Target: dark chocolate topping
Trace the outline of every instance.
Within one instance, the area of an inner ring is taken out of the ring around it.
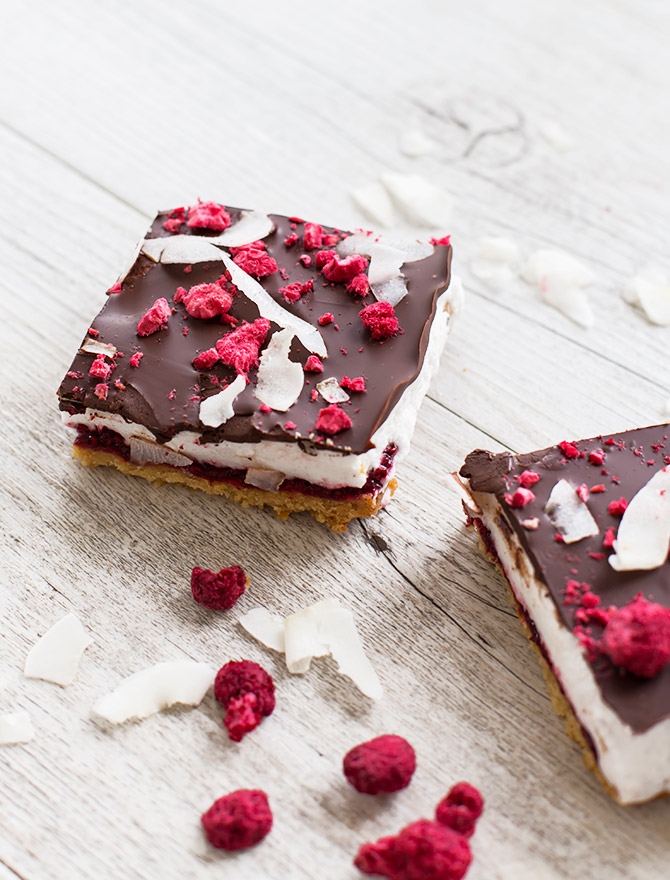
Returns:
[[[545,583],[556,605],[560,620],[571,630],[575,627],[577,606],[565,602],[565,590],[568,579],[589,583],[604,607],[625,605],[639,593],[651,601],[670,607],[670,563],[649,571],[616,572],[606,559],[612,551],[602,545],[607,528],[617,529],[621,518],[608,513],[608,504],[622,497],[629,502],[657,471],[670,462],[670,425],[665,424],[574,442],[581,456],[569,459],[558,445],[526,455],[496,454],[477,449],[469,455],[459,473],[469,479],[472,491],[496,494],[507,521],[517,534],[533,565],[538,579]],[[606,702],[636,732],[642,732],[670,715],[670,666],[653,679],[643,679],[615,669],[605,657],[599,657],[593,664],[594,674]],[[562,478],[575,486],[604,484],[605,492],[589,494],[588,507],[600,529],[600,533],[572,544],[556,542],[555,529],[543,509],[554,486]],[[505,493],[513,493],[518,484],[514,478],[527,468],[537,472],[541,478],[531,489],[536,499],[522,508],[513,508],[505,500]],[[588,454],[596,449],[606,452],[602,466],[589,462]],[[534,517],[540,519],[540,527],[534,531],[524,528],[520,522]],[[592,635],[598,638],[603,629],[594,625]],[[604,554],[604,558],[595,558],[588,553]]]
[[[88,376],[94,354],[79,352],[59,390],[61,409],[81,412],[87,407],[121,415],[150,429],[163,442],[183,430],[198,431],[208,442],[224,440],[254,443],[263,439],[291,441],[359,454],[371,447],[371,437],[421,369],[438,296],[449,286],[450,247],[436,246],[433,255],[402,266],[409,292],[395,309],[403,333],[380,343],[373,340],[357,314],[364,306],[376,301],[372,293],[363,299],[348,292],[344,283],[329,283],[314,265],[314,252],[302,250],[303,223],[294,228],[287,217],[270,215],[276,230],[263,240],[281,270],[259,280],[263,287],[285,309],[319,329],[329,352],[321,374],[307,372],[299,400],[285,413],[262,413],[254,393],[256,370],[249,373],[250,383],[234,403],[235,416],[217,429],[205,429],[198,419],[200,402],[236,377],[233,370],[220,363],[200,373],[192,365],[192,359],[233,329],[216,318],[204,321],[188,315],[183,304],[172,302],[176,289],[214,281],[225,272],[223,262],[197,263],[185,274],[185,264],[163,265],[141,255],[117,293],[112,293],[92,325],[99,342],[113,344],[124,355],[116,359],[106,400],[99,400],[94,391],[100,380]],[[350,400],[341,405],[352,421],[352,427],[328,439],[314,434],[319,410],[329,404],[320,396],[313,402],[310,395],[317,383],[330,376],[341,378],[364,376],[367,391],[350,393]],[[166,328],[143,338],[136,335],[137,322],[157,299],[163,297],[174,310]],[[229,313],[240,321],[253,321],[260,316],[256,305],[239,292]],[[315,290],[288,304],[278,290],[296,281],[313,281]],[[304,364],[310,354],[294,336],[290,358]],[[148,237],[167,236],[162,224],[170,214],[162,212],[155,219]],[[300,242],[289,249],[283,241],[295,231],[302,237]],[[144,355],[137,369],[129,365],[130,356],[139,350]],[[334,322],[320,327],[317,319],[326,312],[334,314]],[[205,231],[192,231],[183,223],[178,234],[219,235]],[[297,259],[306,252],[312,257],[312,265],[306,268]],[[233,225],[240,215],[239,209],[229,209]],[[296,428],[285,429],[286,421],[295,423]],[[272,323],[271,333],[281,328]],[[323,227],[326,234],[336,231]]]

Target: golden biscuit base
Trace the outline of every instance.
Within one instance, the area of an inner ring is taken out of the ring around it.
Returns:
[[[243,489],[222,481],[211,481],[169,466],[153,464],[134,464],[113,453],[81,447],[74,445],[72,455],[85,465],[91,467],[112,466],[126,474],[143,478],[158,486],[168,483],[184,485],[192,489],[223,496],[229,500],[247,507],[271,507],[281,520],[286,520],[291,513],[308,512],[318,521],[327,525],[335,532],[344,532],[352,519],[374,516],[381,508],[384,495],[388,489],[390,499],[397,488],[397,480],[391,479],[386,487],[373,495],[366,495],[353,499],[339,500],[293,492],[268,491],[252,487]]]

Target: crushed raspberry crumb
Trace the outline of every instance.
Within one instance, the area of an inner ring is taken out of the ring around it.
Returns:
[[[305,226],[303,238],[303,245],[306,250],[315,250],[321,247],[323,236],[323,229],[321,225],[307,222]]]
[[[106,400],[108,395],[109,387],[106,383],[100,383],[95,386],[94,391],[95,396],[102,400]]]
[[[582,484],[577,486],[575,490],[576,493],[582,502],[586,503],[589,500],[589,490],[587,484]]]
[[[317,400],[318,396],[318,392],[316,389],[312,389],[311,394],[311,401],[313,402]]]
[[[285,287],[279,289],[279,293],[283,295],[284,299],[288,302],[296,302],[300,299],[302,295],[313,290],[313,280],[311,279],[305,283],[295,282]]]
[[[266,404],[261,404],[259,408],[261,412],[267,414],[272,412],[272,408]]]
[[[211,610],[228,610],[233,607],[245,590],[249,580],[242,568],[236,564],[222,569],[217,573],[210,570],[194,567],[191,576],[191,589],[194,600],[199,604]]]
[[[277,272],[278,266],[275,260],[268,254],[264,248],[257,247],[253,245],[231,249],[231,253],[235,250],[233,261],[244,271],[257,278],[261,278]]]
[[[198,319],[207,320],[227,313],[232,305],[233,299],[232,295],[217,282],[212,283],[204,283],[191,287],[187,292],[182,288],[178,288],[174,298],[175,302],[183,302],[188,314]]]
[[[524,488],[529,488],[536,484],[540,479],[540,474],[531,470],[524,470],[517,478],[518,484]]]
[[[400,330],[398,319],[395,316],[395,311],[390,302],[383,301],[370,304],[364,308],[358,313],[365,327],[369,329],[373,339],[381,340],[395,336]]]
[[[337,253],[332,250],[322,250],[317,252],[314,258],[315,264],[317,269],[321,269],[332,260],[337,257]]]
[[[299,242],[299,235],[295,232],[284,239],[284,244],[286,248],[290,248],[294,245]]]
[[[346,287],[347,291],[357,296],[364,297],[369,293],[370,289],[368,278],[365,274],[360,274],[355,276],[347,282]]]
[[[218,353],[215,348],[211,348],[198,354],[192,361],[194,368],[201,371],[210,369],[220,360]]]
[[[450,246],[450,235],[446,235],[440,238],[430,237],[430,244],[435,245],[446,246]]]
[[[338,385],[354,392],[366,392],[365,381],[364,377],[349,378],[345,375]]]
[[[330,233],[323,236],[322,244],[327,247],[332,247],[338,244],[340,237],[335,233]]]
[[[107,290],[107,294],[113,294],[117,293],[122,292],[122,286],[120,282],[118,282],[115,284]]]
[[[234,851],[250,847],[260,842],[271,830],[273,819],[267,796],[263,791],[240,789],[216,800],[202,816],[201,821],[207,839],[212,846],[229,851]]]
[[[178,233],[183,223],[185,218],[171,218],[166,220],[163,224],[163,228],[168,232],[172,234]]]
[[[403,828],[396,837],[383,838],[375,844],[364,844],[354,862],[355,866],[366,873],[380,873],[392,880],[461,880],[468,870],[472,857],[467,839],[446,826],[429,820],[421,819]]]
[[[613,501],[608,504],[608,513],[614,516],[623,516],[623,515],[627,508],[627,502],[625,498],[622,497],[617,500]]]
[[[335,404],[332,404],[320,410],[315,426],[316,430],[329,435],[333,435],[352,427],[352,422],[349,416]]]
[[[605,453],[601,450],[592,450],[588,455],[588,461],[592,464],[600,467],[603,463],[605,458]]]
[[[196,205],[189,207],[188,212],[188,220],[187,224],[189,228],[207,229],[215,231],[222,231],[229,227],[231,222],[230,216],[226,210],[225,207],[214,202],[200,202]]]
[[[159,298],[154,303],[147,311],[137,324],[137,334],[140,336],[148,336],[161,329],[166,325],[171,315],[171,310],[165,298]]]
[[[95,358],[89,370],[89,376],[105,380],[107,380],[111,374],[113,367],[105,362],[105,354],[98,354]]]
[[[359,792],[372,795],[395,792],[408,786],[416,768],[416,756],[413,748],[404,738],[394,735],[383,735],[355,747],[346,754],[343,761],[343,772],[349,783]]]
[[[284,425],[285,430],[294,430],[297,428],[297,424],[291,420],[287,420]]]
[[[238,742],[248,733],[259,725],[263,717],[270,715],[275,707],[274,683],[272,678],[260,665],[248,660],[227,662],[217,673],[214,686],[215,697],[227,710],[224,723],[231,739]],[[247,695],[252,695],[255,699],[238,702]]]
[[[574,459],[579,457],[579,451],[576,446],[572,443],[565,441],[563,441],[558,444],[559,447],[563,452],[567,459]]]
[[[322,271],[325,278],[332,282],[340,282],[347,281],[360,274],[365,272],[367,265],[367,261],[365,257],[357,254],[353,254],[341,259],[336,255],[327,263],[323,266]]]
[[[626,605],[613,611],[603,633],[600,646],[604,653],[608,655],[615,666],[622,668],[639,677],[652,678],[659,674],[670,661],[670,610],[659,604],[648,601],[639,593],[635,599]]]
[[[318,356],[314,355],[310,355],[307,360],[304,366],[304,372],[315,372],[319,373],[323,372],[323,366],[322,362]]]
[[[520,487],[512,494],[505,494],[505,500],[508,505],[513,508],[522,508],[533,501],[535,498],[535,494],[529,489]]]
[[[100,335],[98,330],[91,327],[89,327],[87,333],[90,337],[96,338]]]
[[[323,326],[333,322],[334,320],[334,315],[327,312],[320,316],[318,320],[319,325]]]
[[[299,261],[302,266],[306,268],[310,266],[312,262],[312,257],[306,254],[302,254],[299,258]]]
[[[217,341],[215,345],[217,353],[222,361],[235,369],[238,374],[246,373],[252,368],[257,366],[259,362],[259,351],[265,340],[270,327],[270,321],[264,318],[258,318],[252,323],[245,323]]]
[[[606,531],[603,541],[603,546],[607,548],[612,547],[614,542],[616,538],[616,531],[613,527],[609,527]]]
[[[469,838],[474,832],[477,821],[483,810],[483,798],[478,790],[466,782],[459,782],[453,786],[443,800],[438,804],[435,815],[436,821]]]
[[[590,488],[590,493],[593,494],[600,494],[605,492],[605,488],[604,484],[596,484]]]
[[[134,368],[138,368],[141,360],[144,356],[141,351],[136,352],[130,357],[129,362],[130,366]]]

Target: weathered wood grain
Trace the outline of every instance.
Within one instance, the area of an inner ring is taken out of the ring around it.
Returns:
[[[670,271],[668,202],[669,130],[664,115],[670,13],[664,3],[605,2],[413,3],[355,4],[346,0],[335,10],[306,3],[223,6],[210,1],[95,4],[67,0],[13,8],[5,19],[0,68],[0,251],[4,318],[0,323],[0,515],[2,547],[0,670],[8,680],[0,708],[28,708],[38,733],[33,743],[0,750],[0,877],[44,880],[83,877],[321,880],[358,877],[350,862],[358,845],[428,813],[452,782],[465,777],[482,788],[488,805],[474,841],[472,880],[492,880],[512,862],[591,880],[667,877],[667,803],[625,810],[610,802],[560,729],[502,583],[463,528],[460,504],[443,479],[474,446],[519,449],[660,420],[670,376],[667,336],[619,300],[623,279],[650,260]],[[415,170],[443,184],[456,197],[453,228],[457,265],[470,297],[424,407],[395,501],[378,517],[335,537],[303,515],[285,522],[180,489],[154,488],[116,473],[88,471],[74,464],[55,410],[55,390],[88,323],[155,209],[202,196],[353,225],[363,222],[347,193],[387,169]],[[188,575],[193,564],[216,567],[238,561],[252,577],[239,611],[263,604],[283,614],[330,594],[349,605],[386,688],[385,700],[373,706],[321,659],[305,677],[289,677],[279,659],[249,640],[228,615],[209,614],[189,600]],[[217,664],[242,655],[261,662],[277,677],[278,709],[239,747],[223,737],[220,712],[211,695],[197,711],[177,710],[108,732],[90,721],[90,706],[124,676],[153,662],[188,656]],[[467,259],[481,234],[511,234],[526,253],[548,244],[566,248],[593,267],[596,327],[584,332],[542,304],[521,281],[498,295],[468,276]],[[205,846],[197,818],[215,796],[244,785],[266,788],[276,813],[273,834],[255,851],[228,858]],[[386,731],[406,735],[418,750],[419,768],[411,788],[382,802],[358,795],[342,781],[340,759],[352,744]],[[23,659],[34,640],[70,609],[79,615],[95,638],[70,689],[22,679]],[[437,154],[413,161],[397,152],[398,133],[419,123],[442,144]],[[575,137],[575,149],[560,154],[536,134],[541,118],[555,119]]]

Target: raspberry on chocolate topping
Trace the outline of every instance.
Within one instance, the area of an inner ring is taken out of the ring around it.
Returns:
[[[245,590],[249,580],[242,568],[236,565],[221,569],[217,574],[210,570],[194,567],[191,576],[191,588],[193,597],[197,603],[213,610],[228,610],[233,607]]]
[[[347,282],[346,287],[347,291],[361,297],[365,297],[370,291],[370,287],[368,277],[364,274],[360,274],[355,276]]]
[[[381,340],[395,336],[400,330],[398,319],[395,316],[395,310],[391,303],[384,301],[378,301],[363,308],[359,313],[359,315],[365,327],[369,329],[373,339]]]
[[[355,747],[348,752],[343,761],[343,772],[349,783],[359,792],[373,795],[398,791],[408,786],[416,767],[416,756],[413,748],[404,738],[394,735],[383,735]]]
[[[217,341],[215,347],[220,359],[226,364],[234,368],[238,374],[246,373],[254,367],[258,366],[259,360],[259,351],[265,340],[270,327],[270,321],[264,318],[258,318],[252,323],[245,323]]]
[[[203,829],[209,843],[215,847],[231,851],[247,848],[260,842],[268,833],[272,826],[273,819],[267,796],[263,791],[241,789],[217,799],[201,818]]]
[[[158,298],[146,312],[137,324],[137,334],[140,336],[148,336],[163,328],[167,323],[171,315],[171,310],[165,298]]]
[[[367,267],[367,261],[365,257],[356,254],[352,254],[342,259],[336,255],[327,263],[322,267],[322,273],[327,280],[334,282],[339,282],[348,281],[364,272]]]
[[[335,404],[332,404],[320,410],[315,426],[317,431],[330,435],[336,434],[351,427],[353,422],[348,415]]]
[[[253,245],[231,249],[231,253],[235,252],[233,256],[233,261],[244,271],[257,278],[261,278],[277,272],[278,266],[274,258],[269,255],[264,248],[257,247]]]
[[[222,231],[230,226],[231,219],[225,207],[214,202],[200,202],[196,205],[189,207],[187,227],[199,229],[207,229],[215,231]]]
[[[178,288],[178,293],[174,296],[175,302],[183,302],[188,315],[205,320],[228,313],[234,297],[218,283],[204,283],[191,287],[187,293],[183,288]]]
[[[306,250],[315,250],[321,246],[323,237],[323,229],[321,225],[307,222],[305,226],[303,238],[303,245]]]
[[[640,677],[652,678],[659,674],[670,661],[670,610],[659,604],[650,602],[639,593],[636,598],[625,606],[612,611],[602,636],[600,646],[603,652],[609,656],[614,665]]]

